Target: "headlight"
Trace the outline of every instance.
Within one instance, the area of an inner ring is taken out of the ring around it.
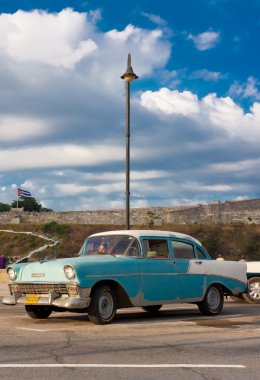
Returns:
[[[11,281],[15,281],[15,280],[17,276],[16,271],[12,268],[8,269],[7,272],[8,276]]]
[[[71,280],[75,278],[75,274],[76,275],[74,270],[73,267],[72,267],[68,265],[64,266],[64,271],[65,275],[67,278],[67,279]]]

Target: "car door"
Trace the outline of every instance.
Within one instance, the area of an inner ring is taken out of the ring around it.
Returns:
[[[145,254],[144,258],[139,261],[140,269],[140,305],[155,304],[161,304],[176,300],[178,296],[178,280],[176,262],[172,258],[170,254],[170,243],[167,238],[149,237],[143,237],[141,240],[143,250]]]
[[[195,247],[193,243],[174,239],[171,242],[173,251],[174,261],[175,259],[179,278],[179,296],[181,300],[185,299],[190,300],[200,298],[204,295],[205,281],[205,272],[202,258],[197,258]]]

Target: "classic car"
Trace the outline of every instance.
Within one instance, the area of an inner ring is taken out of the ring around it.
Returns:
[[[247,267],[247,273],[248,283],[247,292],[243,293],[242,296],[246,302],[251,303],[255,303],[259,304],[260,302],[260,261],[251,261],[253,262],[248,262],[246,263]]]
[[[10,281],[9,287],[10,295],[3,298],[3,303],[9,305],[23,304],[28,315],[33,318],[46,318],[54,311],[70,311],[87,313],[90,320],[97,324],[103,324],[111,322],[115,317],[117,309],[128,307],[142,307],[145,311],[155,313],[165,304],[182,303],[191,303],[196,304],[202,314],[215,315],[222,311],[225,295],[232,295],[237,296],[246,291],[247,284],[246,269],[246,263],[227,261],[220,261],[212,260],[199,241],[190,236],[175,232],[148,230],[124,230],[104,232],[95,234],[88,237],[80,251],[78,257],[67,258],[45,261],[15,264],[8,267],[7,271]]]

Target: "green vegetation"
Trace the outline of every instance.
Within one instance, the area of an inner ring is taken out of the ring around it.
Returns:
[[[0,212],[2,212],[9,211],[11,207],[10,205],[6,204],[0,202]]]
[[[34,199],[36,198],[30,197],[20,197],[18,201],[18,206],[19,208],[23,208],[25,212],[26,211],[31,212],[31,211],[42,212],[49,212],[54,211],[48,208],[42,207],[43,206]],[[11,207],[13,208],[17,208],[17,200],[15,200],[10,204],[12,205],[5,204],[0,202],[0,212],[6,212],[10,211]]]
[[[1,232],[0,230],[0,234],[1,254],[7,257],[12,261],[16,259],[21,258],[27,255],[31,251],[46,244],[44,240],[40,238],[26,234],[15,234],[7,232]],[[15,226],[9,226],[11,225],[6,226],[2,225],[0,229],[10,229],[15,230]]]
[[[52,221],[44,225],[43,230],[44,233],[58,235],[65,235],[69,233],[70,229],[70,225],[64,224],[60,224],[55,221]]]
[[[42,208],[42,205],[36,201],[36,199],[32,197],[20,197],[19,201],[18,199],[18,207],[24,209],[24,211],[30,211],[28,212],[34,211],[38,212],[45,211],[53,211],[50,209]],[[12,208],[16,208],[17,206],[17,201],[15,200],[14,200],[11,205]]]

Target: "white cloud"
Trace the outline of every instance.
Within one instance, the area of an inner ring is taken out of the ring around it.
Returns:
[[[145,17],[157,25],[162,26],[164,26],[168,23],[158,15],[153,14],[144,12],[141,12],[141,15]]]
[[[134,70],[141,76],[152,74],[154,69],[163,67],[170,57],[171,45],[163,36],[163,31],[159,28],[150,30],[136,27],[130,24],[121,30],[113,29],[103,33],[99,30],[95,24],[99,16],[99,12],[78,13],[69,8],[57,13],[51,13],[36,10],[31,12],[19,11],[13,14],[0,14],[0,32],[2,36],[0,43],[1,55],[13,60],[9,66],[17,77],[26,83],[30,82],[31,86],[39,85],[42,81],[45,86],[45,76],[50,77],[54,75],[54,81],[67,74],[62,69],[72,69],[67,75],[71,75],[71,82],[80,80],[78,76],[82,76],[81,85],[92,87],[96,91],[100,88],[99,93],[107,85],[106,90],[114,93],[115,88],[123,88],[120,78],[126,67],[127,53],[132,53]],[[79,68],[76,64],[84,62]],[[65,83],[70,79],[65,76]],[[92,16],[97,13],[97,17]],[[19,64],[24,64],[20,68]]]
[[[220,32],[208,31],[197,35],[189,34],[187,38],[188,40],[192,40],[198,50],[203,51],[213,48],[214,48],[219,41],[220,39]]]
[[[232,84],[229,90],[228,94],[231,96],[236,97],[240,97],[244,99],[247,98],[252,98],[256,100],[260,100],[260,92],[258,88],[259,84],[259,83],[256,79],[252,77],[248,77],[247,81],[246,83],[241,85],[236,81]]]
[[[240,138],[246,141],[253,142],[260,139],[260,103],[255,102],[250,109],[251,112],[245,113],[241,106],[235,103],[232,98],[228,97],[222,98],[218,98],[216,94],[209,94],[200,100],[198,100],[197,96],[189,91],[180,92],[176,90],[172,91],[166,88],[163,88],[158,91],[147,91],[141,94],[140,104],[151,112],[166,116],[169,118],[175,115],[181,115],[186,117],[187,121],[193,119],[194,122],[199,123],[203,128],[212,129],[212,131],[217,128],[224,130],[231,136]]]
[[[65,183],[61,183],[54,185],[54,187],[57,192],[60,196],[73,196],[78,195],[83,193],[83,194],[87,192],[89,188],[89,186],[86,186],[73,183],[69,184]]]
[[[107,142],[102,145],[94,145],[90,146],[66,144],[67,145],[57,145],[22,148],[13,150],[13,149],[0,150],[0,162],[5,162],[5,166],[0,169],[4,172],[14,170],[59,167],[94,166],[111,162],[119,162],[124,160],[125,154],[125,148]],[[153,154],[153,151],[147,148],[132,148],[132,157],[141,160],[148,158]],[[7,156],[9,160],[5,160]]]
[[[217,192],[228,192],[232,190],[232,187],[229,185],[222,184],[218,184],[216,185],[208,185],[200,186],[200,190],[206,191]]]
[[[102,56],[102,67],[99,65],[101,77],[105,68],[104,76],[111,78],[110,84],[113,80],[115,84],[118,79],[118,73],[123,73],[126,67],[126,58],[128,53],[132,52],[132,66],[137,75],[144,76],[152,73],[153,69],[163,67],[168,60],[170,56],[171,47],[170,43],[163,38],[163,31],[159,29],[149,30],[138,28],[130,24],[120,31],[116,29],[111,30],[105,33],[102,43],[102,48],[106,46],[105,50],[100,53]],[[117,56],[121,58],[118,60],[114,59]],[[108,71],[108,66],[111,70]],[[105,67],[103,64],[105,62]]]
[[[0,28],[1,34],[6,38],[1,38],[0,47],[11,57],[16,61],[29,61],[64,67],[70,69],[83,58],[89,56],[98,48],[96,43],[90,38],[85,38],[85,33],[86,25],[90,25],[87,18],[87,13],[78,13],[69,8],[55,14],[50,14],[44,11],[35,10],[31,12],[18,11],[13,14],[0,14]]]
[[[121,181],[125,179],[125,172],[103,172],[101,173],[81,173],[81,177],[87,180],[100,180],[102,177],[102,180],[111,181]],[[134,181],[146,180],[150,179],[161,178],[167,177],[168,174],[167,171],[159,170],[153,170],[141,171],[131,170],[131,180]]]
[[[240,106],[236,105],[234,101],[230,97],[220,98],[217,97],[216,94],[209,94],[203,98],[201,102],[201,106],[213,124],[220,126],[225,129],[229,131],[231,134],[236,133],[237,126],[240,125],[244,115],[243,110]]]
[[[112,40],[113,40],[125,43],[130,37],[133,39],[139,39],[140,28],[137,28],[130,24],[124,30],[120,31],[119,31],[116,29],[110,30],[110,31],[106,33],[106,36]]]
[[[207,185],[203,183],[196,181],[190,181],[188,180],[186,181],[180,185],[180,187],[182,190],[186,190],[191,188],[195,190],[195,191],[199,193],[206,192],[213,192],[211,193],[218,192],[227,192],[232,190],[232,188],[230,185],[222,184],[213,184]]]
[[[201,69],[203,70],[197,70],[192,72],[190,76],[191,79],[202,79],[206,81],[214,81],[214,82],[226,77],[226,76],[222,74],[219,72],[213,72],[206,69]]]
[[[133,66],[139,76],[149,75],[153,70],[164,66],[170,56],[171,44],[163,38],[163,32],[159,29],[147,30],[129,25],[121,30],[113,30],[103,33],[95,24],[100,12],[78,13],[69,8],[57,13],[51,13],[36,10],[31,12],[19,11],[13,14],[0,14],[0,32],[2,36],[0,43],[0,58],[1,62],[0,77],[1,81],[0,96],[1,105],[0,118],[0,144],[3,149],[1,155],[6,154],[11,158],[3,170],[27,168],[48,166],[54,167],[64,163],[67,167],[70,161],[60,157],[54,149],[61,147],[61,155],[65,146],[70,146],[69,155],[74,157],[71,162],[72,167],[77,162],[71,150],[74,145],[80,157],[82,134],[86,137],[88,143],[108,137],[115,138],[115,130],[118,138],[118,128],[124,117],[123,110],[125,85],[120,78],[126,67],[127,54],[131,51]],[[98,47],[95,51],[87,50],[91,41]],[[12,144],[12,149],[6,149],[5,143]],[[28,156],[36,158],[30,163]],[[34,142],[36,147],[27,147]],[[90,158],[90,162],[99,162]],[[102,129],[106,125],[106,132]]]
[[[251,113],[244,113],[243,109],[233,101],[230,97],[222,98],[217,98],[216,94],[210,94],[202,99],[201,103],[204,110],[207,114],[212,123],[217,126],[224,129],[232,136],[236,136],[246,141],[253,142],[260,139],[260,103],[254,103],[250,109]]]
[[[18,116],[11,116],[13,115],[5,116],[0,116],[0,141],[4,142],[8,142],[21,141],[25,140],[27,141],[35,138],[36,137],[41,137],[47,135],[51,130],[50,125],[45,122],[41,119],[35,119],[28,117],[23,117],[22,115]]]
[[[167,88],[163,88],[156,92],[148,91],[142,93],[141,98],[141,105],[146,108],[154,112],[164,113],[169,115],[174,114],[179,114],[185,116],[192,114],[197,114],[199,111],[199,105],[197,96],[193,94],[189,91],[180,92],[176,90],[171,91]]]
[[[79,165],[85,165],[89,166],[98,165],[110,161],[120,161],[124,155],[124,150],[119,147],[111,147],[107,146],[104,150],[104,146],[96,145],[90,147],[68,144],[66,145],[58,145],[23,148],[12,150],[13,149],[0,150],[0,162],[5,162],[5,166],[1,169],[4,171],[34,168],[59,167],[71,167]],[[8,160],[4,159],[8,156]]]
[[[232,162],[228,162],[214,163],[209,165],[208,167],[209,171],[212,171],[216,173],[230,173],[234,174],[234,173],[239,175],[251,173],[253,174],[257,172],[260,164],[260,158],[256,158],[258,159],[243,160]]]

